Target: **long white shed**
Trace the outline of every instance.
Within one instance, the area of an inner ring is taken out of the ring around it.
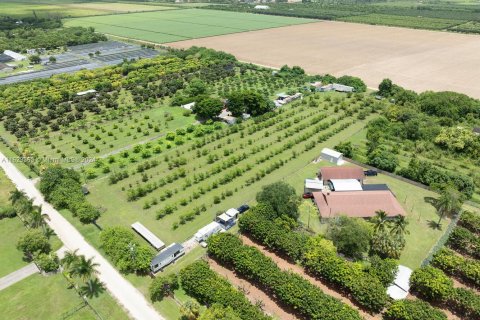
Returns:
[[[165,247],[165,243],[162,241],[154,234],[139,222],[134,222],[131,226],[136,232],[152,245],[155,249],[160,250]]]

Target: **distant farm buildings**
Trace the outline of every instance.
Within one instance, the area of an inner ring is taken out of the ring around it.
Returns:
[[[23,55],[19,53],[10,50],[6,50],[2,53],[5,55],[10,56],[13,60],[18,61],[23,61],[27,59],[26,56]]]
[[[304,96],[300,93],[297,93],[290,95],[291,94],[281,93],[279,94],[277,94],[277,98],[274,102],[274,103],[276,107],[280,107],[288,103],[298,99],[302,99],[303,97]]]
[[[266,5],[256,5],[254,8],[254,9],[259,10],[266,10],[270,9],[270,7]]]
[[[334,91],[339,92],[350,93],[355,91],[354,87],[349,86],[335,83],[331,84],[330,84],[322,86],[317,88],[316,91],[323,92],[327,92]]]

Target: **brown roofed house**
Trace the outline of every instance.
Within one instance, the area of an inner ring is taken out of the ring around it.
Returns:
[[[328,191],[316,192],[313,193],[314,201],[318,208],[321,218],[331,218],[336,216],[345,215],[349,217],[368,218],[374,217],[376,211],[383,210],[391,217],[399,215],[405,215],[406,213],[391,191],[387,190],[380,190],[378,191],[371,191],[367,192],[361,191],[333,192]]]
[[[358,167],[321,167],[320,171],[318,176],[320,180],[322,180],[325,186],[329,180],[336,179],[355,179],[359,181],[359,182],[363,184],[364,172],[362,168]]]

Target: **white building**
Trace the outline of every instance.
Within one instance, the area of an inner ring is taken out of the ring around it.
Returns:
[[[152,259],[150,267],[151,271],[155,273],[161,270],[168,265],[172,263],[185,254],[185,248],[180,244],[176,243],[172,243],[172,244],[160,252],[157,256]]]
[[[344,162],[343,158],[343,154],[334,150],[328,148],[324,148],[321,152],[321,159],[325,161],[327,161],[333,163],[337,165],[342,165]]]
[[[2,53],[11,57],[16,61],[23,61],[27,59],[27,57],[19,53],[10,50],[6,50]]]
[[[323,182],[317,178],[315,179],[305,179],[304,192],[305,193],[312,192],[319,192],[323,190],[324,186],[323,187]]]
[[[259,10],[266,10],[270,9],[270,7],[266,5],[257,5],[253,8]]]
[[[335,191],[339,192],[344,191],[363,191],[362,185],[359,180],[355,179],[330,179],[332,180],[328,180],[328,185],[331,191]]]
[[[217,222],[214,221],[198,230],[194,237],[195,240],[200,243],[205,241],[212,235],[218,233],[222,230],[223,230],[222,225],[221,225]]]
[[[91,89],[89,90],[88,90],[76,93],[77,96],[83,96],[91,93],[95,93],[98,92],[94,89]]]
[[[323,86],[322,86],[316,89],[317,91],[324,92],[334,91],[339,92],[347,92],[345,93],[353,92],[355,91],[354,87],[344,85],[335,83],[331,84],[330,84]]]
[[[140,222],[136,222],[131,225],[131,226],[136,232],[152,245],[155,249],[160,250],[165,247],[165,244],[154,234],[149,230],[142,224]]]
[[[193,107],[195,106],[195,102],[193,102],[183,105],[181,105],[181,108],[185,108],[184,109],[192,111]]]
[[[410,268],[400,265],[395,279],[391,285],[387,289],[387,293],[392,299],[396,300],[405,299],[409,293],[410,285],[410,278],[413,271]]]

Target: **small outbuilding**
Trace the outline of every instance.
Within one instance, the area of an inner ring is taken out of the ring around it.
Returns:
[[[355,88],[353,87],[340,84],[336,83],[332,83],[334,84],[330,84],[317,88],[317,91],[322,92],[327,92],[334,91],[339,92],[350,93],[355,91]]]
[[[323,148],[321,152],[321,159],[325,161],[327,161],[333,163],[337,165],[342,165],[344,162],[343,158],[343,154],[339,152],[329,148]]]
[[[236,118],[232,116],[232,113],[227,109],[223,109],[221,113],[218,116],[219,119],[226,123],[230,125],[232,125],[236,123]]]
[[[184,109],[192,111],[194,106],[195,106],[195,102],[192,102],[187,104],[181,105],[181,108],[185,108]]]
[[[196,234],[195,232],[194,238],[198,243],[203,242],[207,240],[211,235],[218,233],[223,230],[223,227],[218,222],[214,221],[198,230]]]
[[[176,243],[172,243],[172,244],[163,250],[156,256],[151,260],[150,268],[153,273],[160,271],[168,265],[174,262],[179,258],[185,254],[185,248],[180,244]]]
[[[19,61],[23,61],[27,59],[27,57],[26,56],[16,52],[10,50],[6,50],[2,53],[9,56],[14,59],[12,60]]]
[[[270,9],[270,7],[266,5],[257,5],[253,8],[259,10],[266,10]]]
[[[136,222],[131,225],[131,226],[134,230],[148,242],[157,250],[160,250],[165,247],[165,244],[154,234],[142,224],[140,222]]]
[[[0,55],[0,63],[5,63],[10,62],[15,59],[12,58],[12,57],[3,53],[1,54]]]
[[[226,213],[222,213],[222,214],[216,217],[215,221],[221,225],[225,230],[227,230],[234,226],[236,224],[236,220],[234,216],[227,215]]]
[[[393,282],[387,289],[387,293],[392,299],[397,300],[405,299],[409,293],[410,287],[410,278],[413,271],[409,268],[400,264],[396,276]]]
[[[324,187],[323,182],[317,178],[315,179],[305,179],[304,192],[305,193],[307,193],[312,192],[310,193],[322,191]]]

